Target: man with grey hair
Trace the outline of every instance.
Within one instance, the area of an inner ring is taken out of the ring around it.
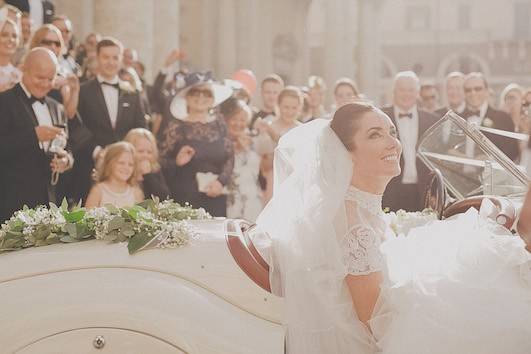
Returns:
[[[60,115],[62,111],[61,104],[46,95],[52,89],[57,70],[57,60],[54,53],[44,48],[35,48],[28,53],[24,64],[22,80],[11,89],[0,94],[0,162],[2,173],[0,173],[0,223],[10,218],[13,213],[24,206],[33,207],[53,201],[54,197],[50,182],[52,172],[62,173],[72,166],[73,158],[66,151],[56,154],[49,149],[54,139],[63,133],[62,128],[58,127],[66,118],[61,119]]]
[[[401,209],[408,211],[417,211],[423,209],[423,195],[428,182],[429,170],[416,156],[416,145],[421,135],[432,125],[437,121],[438,117],[430,113],[418,109],[417,104],[420,88],[420,80],[413,71],[402,71],[395,76],[393,87],[393,105],[382,109],[389,116],[397,127],[398,137],[402,143],[403,151],[400,163],[402,170],[400,176],[394,178],[388,185],[383,197],[383,206],[388,207],[393,211]]]

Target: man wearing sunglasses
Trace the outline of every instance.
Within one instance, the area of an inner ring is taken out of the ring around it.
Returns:
[[[465,76],[464,84],[464,88],[466,108],[461,115],[470,123],[489,128],[514,132],[515,130],[514,124],[511,118],[507,113],[497,110],[490,106],[488,101],[489,95],[489,89],[488,84],[483,74],[478,72],[474,72]],[[483,133],[501,150],[510,158],[515,161],[518,158],[519,152],[517,140],[487,132]]]

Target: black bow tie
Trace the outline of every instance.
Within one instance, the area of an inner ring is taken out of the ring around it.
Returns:
[[[29,99],[31,105],[32,104],[36,102],[40,102],[42,104],[46,103],[45,102],[45,97],[40,98],[34,97],[36,96],[31,95]]]
[[[414,118],[413,117],[413,114],[411,113],[399,113],[398,116],[400,118],[406,118],[406,117],[410,119]]]
[[[105,85],[113,87],[117,89],[119,89],[119,83],[112,83],[104,81],[100,83],[103,85]]]

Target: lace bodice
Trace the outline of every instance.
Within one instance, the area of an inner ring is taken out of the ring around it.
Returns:
[[[385,231],[385,223],[381,206],[382,199],[381,195],[376,195],[361,191],[352,186],[350,186],[345,197],[345,205],[347,225],[347,231],[340,243],[343,251],[343,259],[349,274],[358,275],[363,275],[383,270],[384,264],[383,256],[380,251],[380,245],[383,240]]]

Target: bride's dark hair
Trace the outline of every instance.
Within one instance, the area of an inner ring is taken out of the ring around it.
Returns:
[[[352,151],[354,148],[353,136],[358,128],[358,121],[366,112],[377,112],[380,110],[368,102],[355,102],[353,103],[347,103],[336,110],[330,124],[331,129],[333,130],[348,151]]]

